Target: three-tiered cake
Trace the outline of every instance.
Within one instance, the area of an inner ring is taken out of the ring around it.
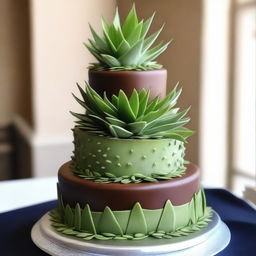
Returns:
[[[100,37],[90,25],[93,38],[86,46],[99,62],[92,64],[89,70],[89,82],[84,90],[78,85],[82,99],[75,97],[78,102],[86,110],[83,114],[72,113],[78,120],[74,129],[74,154],[71,161],[64,164],[60,169],[58,175],[58,207],[51,212],[52,224],[58,232],[86,240],[96,239],[101,240],[140,240],[148,237],[168,239],[174,237],[188,235],[207,226],[211,215],[211,209],[207,207],[204,192],[200,185],[200,173],[197,166],[184,160],[186,139],[194,132],[183,127],[190,121],[186,116],[188,109],[182,111],[174,107],[181,92],[177,85],[166,97],[166,89],[167,71],[154,61],[167,47],[169,43],[152,46],[162,29],[149,36],[147,34],[154,15],[145,21],[138,21],[134,6],[121,27],[118,11],[111,25],[102,20],[104,34]]]

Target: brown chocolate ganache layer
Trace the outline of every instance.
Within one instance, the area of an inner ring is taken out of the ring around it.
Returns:
[[[167,71],[164,69],[157,69],[159,70],[137,71],[99,71],[89,70],[89,82],[90,86],[102,96],[105,91],[107,95],[110,98],[113,94],[118,95],[120,88],[124,91],[128,97],[132,94],[134,87],[138,92],[142,89],[150,90],[150,99],[152,99],[160,94],[160,98],[164,98],[166,95]]]
[[[79,177],[75,176],[69,167],[70,162],[66,162],[59,170],[58,175],[58,190],[65,204],[67,203],[74,207],[78,203],[83,207],[88,203],[92,211],[103,211],[106,206],[108,206],[113,210],[131,210],[135,203],[139,202],[144,209],[161,209],[167,200],[171,201],[173,205],[181,205],[190,202],[193,196],[200,189],[200,173],[199,169],[196,165],[192,164],[187,165],[186,173],[181,177],[165,181],[161,181],[153,183],[122,184],[118,183],[109,183],[107,184],[97,183],[91,180],[86,180]]]

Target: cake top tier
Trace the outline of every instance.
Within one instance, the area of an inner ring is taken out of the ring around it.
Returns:
[[[102,20],[103,35],[99,35],[90,24],[90,28],[93,38],[88,41],[85,45],[92,55],[97,59],[98,63],[92,63],[89,69],[100,70],[147,70],[158,69],[163,67],[154,60],[166,49],[171,41],[165,43],[161,42],[153,47],[152,46],[155,42],[163,28],[163,25],[159,30],[148,36],[148,31],[154,18],[154,14],[146,20],[138,20],[136,12],[135,5],[133,5],[123,24],[121,24],[119,14],[117,8],[112,24],[108,24],[103,17]]]

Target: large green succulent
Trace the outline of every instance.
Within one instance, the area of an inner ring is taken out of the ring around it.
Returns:
[[[158,36],[162,30],[163,26],[157,31],[146,38],[146,36],[154,17],[154,14],[145,21],[138,21],[138,20],[134,4],[133,6],[121,27],[119,14],[117,9],[112,24],[108,24],[102,17],[103,36],[98,35],[93,28],[89,24],[93,39],[89,39],[89,43],[85,45],[92,54],[97,59],[99,63],[92,63],[90,69],[103,70],[140,70],[157,69],[162,67],[155,60],[167,47],[171,41],[164,44],[162,42],[151,48]]]
[[[171,138],[183,141],[193,133],[192,131],[183,127],[183,126],[189,122],[190,118],[185,118],[189,108],[180,112],[178,108],[172,108],[174,107],[181,92],[181,89],[177,90],[177,85],[162,101],[158,96],[149,102],[149,92],[144,89],[138,92],[134,89],[130,98],[128,99],[125,93],[121,89],[118,96],[113,95],[111,99],[107,98],[105,93],[103,98],[98,94],[87,84],[85,91],[78,85],[83,100],[81,100],[74,95],[75,99],[86,109],[86,114],[80,114],[71,112],[74,116],[78,118],[77,125],[82,129],[99,134],[108,135],[121,138]]]

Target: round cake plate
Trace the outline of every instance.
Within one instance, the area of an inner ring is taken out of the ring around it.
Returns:
[[[122,240],[113,240],[103,241],[97,240],[85,241],[81,239],[58,233],[51,225],[49,213],[45,214],[33,227],[31,233],[32,240],[40,249],[53,256],[100,256],[104,255],[117,256],[135,256],[150,255],[173,256],[179,255],[180,256],[210,256],[215,255],[226,247],[230,241],[231,235],[229,229],[221,220],[219,216],[216,212],[213,212],[212,220],[207,227],[199,231],[194,232],[187,236],[168,239],[163,239],[147,238],[143,240],[136,241]]]

